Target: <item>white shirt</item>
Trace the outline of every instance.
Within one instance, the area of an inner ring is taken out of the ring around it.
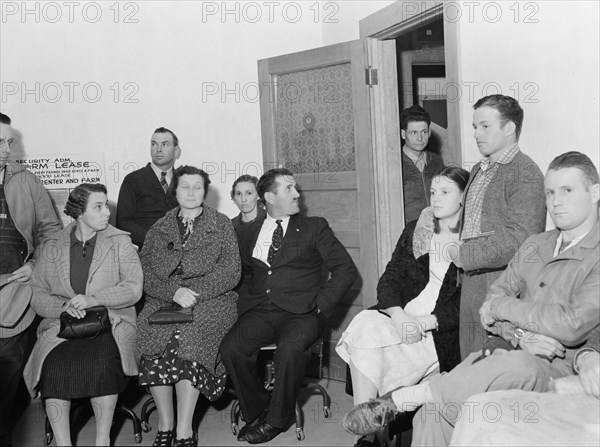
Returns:
[[[166,171],[161,170],[161,169],[152,163],[150,163],[151,167],[160,182],[162,172],[166,172],[166,180],[168,185],[170,186],[173,176],[174,169],[170,168]]]
[[[277,226],[276,219],[267,214],[267,215],[263,223],[254,248],[252,256],[257,259],[263,261],[265,264],[270,265],[267,261],[269,248],[271,248],[273,233]],[[281,224],[283,231],[283,235],[284,237],[289,223],[290,216],[288,216],[277,220],[281,220]]]

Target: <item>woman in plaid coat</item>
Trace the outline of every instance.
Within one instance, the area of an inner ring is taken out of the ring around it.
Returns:
[[[65,213],[77,220],[60,232],[52,234],[40,249],[31,282],[33,293],[31,305],[37,314],[43,318],[38,329],[38,339],[24,371],[25,382],[32,396],[40,392],[45,402],[57,445],[71,445],[69,418],[70,399],[90,397],[96,418],[96,445],[109,445],[109,434],[118,395],[126,387],[126,376],[137,375],[136,322],[134,304],[140,299],[142,292],[142,270],[138,255],[127,233],[116,229],[108,224],[110,214],[105,186],[100,184],[81,184],[72,191],[66,205]],[[112,328],[92,339],[65,339],[58,337],[61,313],[66,312],[77,318],[85,315],[85,309],[100,305],[106,307]]]

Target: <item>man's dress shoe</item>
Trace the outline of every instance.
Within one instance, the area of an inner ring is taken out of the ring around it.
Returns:
[[[257,427],[263,424],[266,420],[269,410],[268,406],[262,413],[251,422],[247,423],[243,426],[238,434],[237,439],[239,441],[246,441],[246,435],[249,429]]]
[[[246,440],[251,444],[258,444],[267,442],[271,440],[281,433],[282,429],[272,426],[265,421],[263,424],[257,427],[250,428],[246,434]]]

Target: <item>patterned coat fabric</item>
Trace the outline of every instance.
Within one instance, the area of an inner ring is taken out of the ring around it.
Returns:
[[[86,294],[96,297],[100,304],[107,308],[112,327],[112,333],[120,353],[123,370],[126,375],[137,376],[139,356],[137,350],[135,304],[140,298],[142,293],[142,270],[138,254],[127,233],[119,230],[109,225],[107,229],[97,233],[96,247],[90,269],[86,287]],[[59,316],[63,311],[62,305],[76,295],[70,284],[70,234],[76,223],[72,223],[63,230],[50,236],[41,248],[38,255],[31,282],[33,293],[31,304],[36,313],[43,318],[38,329],[38,339],[24,371],[25,382],[32,396],[35,396],[44,360],[51,351],[65,340],[57,336],[60,326]]]
[[[232,290],[240,279],[241,265],[236,235],[229,218],[204,204],[204,210],[184,249],[177,223],[179,207],[170,211],[149,230],[140,256],[144,273],[144,290],[146,294],[146,303],[138,318],[140,352],[147,357],[162,356],[169,340],[176,329],[180,329],[179,356],[183,359],[198,362],[213,374],[222,375],[225,371],[220,359],[218,351],[222,339],[237,319],[237,293]],[[152,325],[147,323],[148,316],[160,308],[170,304],[175,293],[180,287],[187,287],[199,294],[193,313],[194,323],[180,324]],[[181,262],[184,274],[180,276],[170,276]]]

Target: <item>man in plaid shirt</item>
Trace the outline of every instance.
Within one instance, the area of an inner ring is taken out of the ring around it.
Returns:
[[[463,268],[465,275],[461,291],[460,332],[461,358],[465,358],[472,352],[481,350],[487,334],[480,323],[479,310],[491,285],[500,275],[526,238],[544,230],[546,217],[543,175],[536,163],[529,157],[521,152],[518,143],[522,127],[524,113],[516,99],[502,95],[491,95],[482,98],[475,103],[473,120],[474,136],[483,159],[472,169],[464,198],[464,208],[462,217],[461,246],[455,264]]]

